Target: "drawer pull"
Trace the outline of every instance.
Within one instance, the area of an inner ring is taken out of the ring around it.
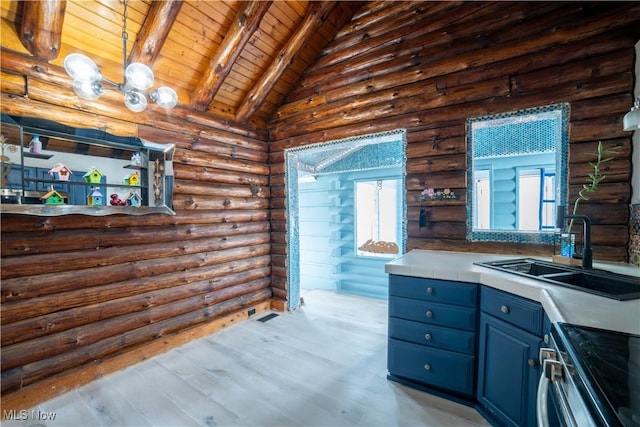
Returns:
[[[502,313],[507,314],[509,314],[510,310],[508,306],[504,305],[502,305],[500,309]]]
[[[432,339],[432,335],[428,333],[426,335],[425,333],[425,338],[428,342],[429,341]]]
[[[536,367],[536,362],[532,359],[528,359],[528,362],[527,362],[529,366],[533,368]]]
[[[430,310],[426,312],[426,316],[429,318],[432,318],[433,316],[433,312]]]
[[[431,365],[427,363],[427,364],[424,365],[424,369],[427,371],[430,371],[431,369]]]
[[[426,291],[428,293],[426,294],[432,295],[434,293],[434,289],[432,287],[428,287]]]

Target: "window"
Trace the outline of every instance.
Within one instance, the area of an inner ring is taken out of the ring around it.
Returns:
[[[545,172],[545,168],[539,168],[535,169],[523,169],[518,171],[518,185],[517,189],[518,193],[518,229],[531,231],[552,229],[555,227],[555,199],[554,195],[555,183],[555,173]]]
[[[473,225],[474,229],[490,229],[491,227],[490,221],[491,215],[491,193],[490,174],[489,170],[474,170],[473,193],[475,199],[473,204],[475,211],[473,215],[474,224]]]
[[[363,256],[374,256],[393,257],[399,255],[399,245],[401,233],[401,208],[400,204],[401,192],[401,179],[384,179],[369,181],[358,181],[355,185],[355,221],[356,243],[356,254]]]

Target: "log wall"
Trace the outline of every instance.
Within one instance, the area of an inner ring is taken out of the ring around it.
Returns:
[[[2,214],[2,278],[0,318],[3,409],[27,409],[38,402],[83,383],[238,320],[248,318],[250,308],[259,313],[271,308],[271,281],[268,147],[265,132],[177,107],[169,113],[151,108],[145,113],[133,114],[125,109],[120,96],[95,102],[84,102],[75,97],[61,69],[9,51],[2,51],[2,74],[16,78],[3,80],[2,112],[57,120],[71,126],[96,128],[121,135],[135,135],[156,142],[177,144],[174,159],[175,183],[173,205],[177,215],[113,216],[98,217],[80,216],[43,217]]]
[[[634,45],[640,37],[640,3],[499,2],[414,2],[408,10],[405,2],[372,2],[365,5],[339,33],[314,66],[308,69],[269,123],[270,141],[272,230],[274,291],[278,297],[286,296],[286,239],[284,171],[284,149],[399,128],[407,129],[407,151],[408,249],[424,249],[552,255],[551,246],[466,241],[466,197],[455,200],[426,202],[430,225],[424,228],[418,227],[419,205],[413,198],[426,187],[451,188],[458,195],[467,195],[465,122],[467,118],[557,103],[570,102],[570,203],[574,201],[585,180],[599,140],[607,147],[620,147],[615,161],[606,164],[606,181],[578,211],[593,218],[592,243],[595,260],[627,261],[631,158],[631,133],[622,131],[622,118],[632,105]]]

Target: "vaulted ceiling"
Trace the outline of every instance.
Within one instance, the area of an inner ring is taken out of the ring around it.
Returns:
[[[177,92],[180,104],[199,112],[207,112],[263,128],[305,70],[321,56],[324,49],[364,2],[288,0],[268,1],[218,0],[128,0],[126,12],[127,62],[143,62],[151,67],[155,75],[155,86],[168,85]],[[122,0],[64,0],[30,1],[1,0],[2,49],[13,51],[62,67],[65,56],[72,53],[83,53],[95,61],[106,78],[115,82],[123,82],[123,28],[124,4]]]

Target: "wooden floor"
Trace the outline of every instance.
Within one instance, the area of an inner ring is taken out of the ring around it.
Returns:
[[[27,419],[4,421],[1,426],[323,426],[486,426],[490,425],[474,410],[386,380],[386,363],[387,301],[315,290],[303,293],[304,305],[293,313],[283,313],[265,322],[258,321],[264,314],[136,365],[42,404],[23,413]]]

